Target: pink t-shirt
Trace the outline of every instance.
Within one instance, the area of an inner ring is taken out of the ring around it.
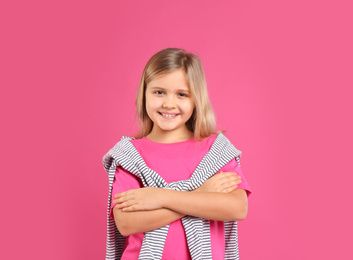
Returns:
[[[189,179],[199,163],[210,149],[217,135],[213,135],[200,141],[196,141],[192,138],[186,141],[174,143],[159,143],[151,141],[146,138],[137,139],[131,141],[146,163],[148,167],[157,172],[167,183]],[[167,237],[165,243],[162,259],[166,260],[179,259],[191,259],[187,244],[185,232],[180,218],[170,224]],[[113,198],[116,193],[120,193],[128,190],[143,187],[141,180],[121,167],[118,167],[115,176],[112,194]],[[224,231],[224,222],[211,220],[210,223],[211,241],[212,259],[223,259],[225,250]],[[126,239],[122,259],[137,259],[141,248],[144,233],[129,235]],[[235,172],[242,177],[242,182],[237,188],[247,190],[248,197],[251,192],[250,188],[247,183],[236,160],[233,159],[218,172]],[[110,215],[114,219],[113,210],[114,205],[112,203]]]

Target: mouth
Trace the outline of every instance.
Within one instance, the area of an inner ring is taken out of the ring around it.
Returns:
[[[158,112],[163,118],[172,119],[179,115],[180,114],[172,113],[164,113]]]

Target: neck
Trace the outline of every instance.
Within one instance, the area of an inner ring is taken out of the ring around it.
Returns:
[[[189,131],[189,130],[179,133],[164,131],[157,131],[154,129],[152,129],[151,133],[146,136],[146,138],[152,141],[162,143],[172,143],[185,141],[193,137],[193,132]]]

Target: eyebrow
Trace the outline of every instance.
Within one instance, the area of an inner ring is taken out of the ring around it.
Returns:
[[[157,86],[154,86],[149,89],[153,90],[157,89],[160,90],[164,90],[165,92],[166,88],[161,87]],[[177,89],[177,91],[187,92],[189,93],[191,92],[187,89]]]

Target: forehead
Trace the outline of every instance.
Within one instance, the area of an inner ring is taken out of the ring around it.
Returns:
[[[154,88],[175,89],[182,89],[189,90],[189,84],[187,80],[186,75],[183,70],[174,70],[176,71],[169,72],[165,74],[158,75],[154,78],[147,84],[147,88]]]

